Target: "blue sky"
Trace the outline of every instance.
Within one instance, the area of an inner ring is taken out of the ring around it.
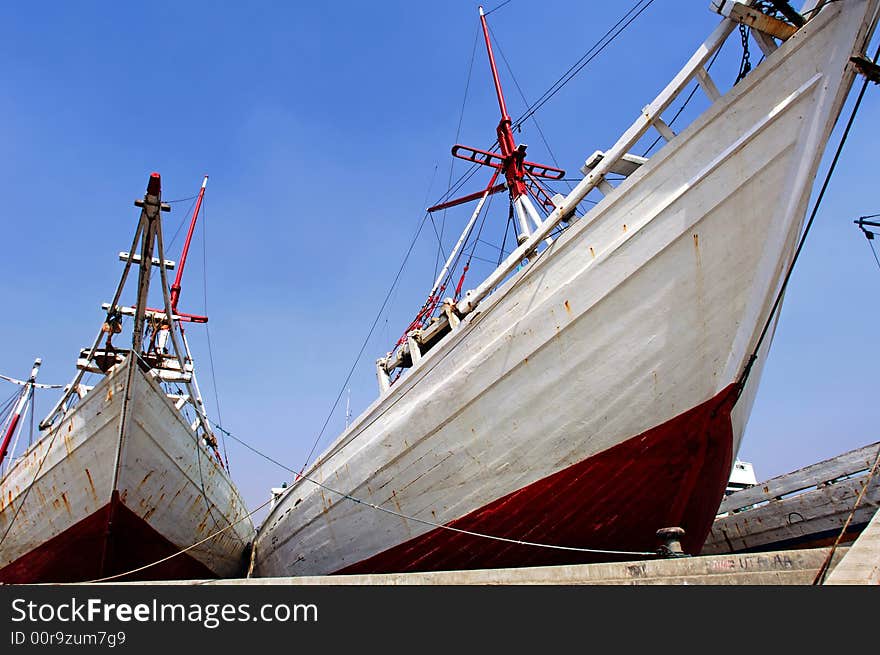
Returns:
[[[5,236],[0,281],[7,317],[0,328],[0,373],[24,377],[36,356],[43,357],[42,381],[68,382],[78,350],[92,341],[122,268],[115,254],[128,248],[138,215],[131,202],[143,194],[149,172],[160,171],[166,201],[194,196],[204,174],[210,175],[203,215],[184,278],[181,310],[209,314],[215,376],[211,375],[205,327],[193,326],[188,332],[210,413],[235,434],[294,468],[300,468],[349,371],[427,206],[445,191],[450,169],[449,147],[457,140],[483,148],[493,142],[498,113],[484,52],[478,43],[465,103],[465,90],[478,24],[476,2],[291,3],[155,2],[148,5],[89,1],[53,4],[5,3],[0,8],[0,192]],[[880,211],[876,193],[877,89],[870,88],[791,284],[740,456],[753,463],[761,479],[876,441],[876,369],[873,341],[880,273],[854,217]],[[609,147],[719,21],[706,0],[657,0],[621,36],[541,109],[536,118],[556,158],[572,175],[592,151]],[[514,0],[490,16],[510,111],[515,118],[526,108],[502,59],[507,61],[527,101],[537,98],[633,4]],[[426,228],[350,382],[352,412],[355,416],[376,397],[374,359],[388,350],[420,306],[433,281],[437,239]],[[232,473],[250,506],[259,505],[286,474],[227,440]],[[711,71],[725,87],[735,78],[742,50],[734,38]],[[527,121],[519,138],[529,144],[529,158],[553,163],[534,124]],[[166,219],[167,240],[188,217],[189,201],[182,201]],[[326,446],[344,426],[344,397],[318,447]],[[444,243],[448,249],[468,215],[449,211]],[[49,396],[38,399],[38,419],[49,409]],[[498,201],[494,216],[505,221],[504,202]],[[180,235],[167,255],[179,257]],[[464,192],[486,182],[478,176]],[[689,112],[701,109],[699,93]],[[752,62],[761,57],[753,42]]]

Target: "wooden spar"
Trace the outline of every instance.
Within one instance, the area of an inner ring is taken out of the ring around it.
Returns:
[[[208,177],[209,176],[205,175],[200,189],[183,248],[179,265],[173,285],[171,287],[171,303],[172,313],[177,314],[177,306],[181,289],[181,280],[194,230],[204,195]]]
[[[9,445],[13,436],[16,431],[21,416],[26,406],[30,399],[34,385],[41,363],[41,358],[36,358],[31,373],[20,394],[2,443],[0,446],[0,468],[6,456]]]
[[[68,400],[82,388],[81,381],[86,369],[80,368],[71,383],[66,387],[65,391],[39,425],[40,430],[46,430],[64,409]],[[124,268],[112,300],[108,307],[108,321],[111,314],[118,305],[123,290],[133,261],[131,258],[126,258]],[[139,220],[129,252],[134,253],[143,231],[143,223]],[[98,332],[89,351],[87,359],[91,359],[104,335],[103,326]],[[135,199],[135,206],[143,207],[143,199]],[[160,209],[170,212],[170,206],[161,204]]]
[[[137,289],[137,296],[132,339],[132,347],[134,351],[139,351],[142,343],[149,286],[155,236],[160,214],[161,179],[158,173],[153,172],[150,177],[144,199],[140,222],[143,228],[141,260],[139,266]]]
[[[479,215],[487,197],[493,192],[494,185],[500,171],[496,169],[487,187],[482,193],[479,201],[470,219],[450,254],[444,266],[435,281],[429,294],[429,299],[438,290],[443,279],[447,273],[454,259]]]
[[[182,329],[180,329],[180,335],[183,341],[183,349],[178,338],[177,332],[173,327],[173,317],[175,313],[172,308],[172,298],[167,281],[167,271],[164,266],[160,266],[161,281],[166,317],[169,324],[169,333],[173,346],[175,354],[182,370],[184,370],[187,360],[192,361],[191,354]],[[205,440],[211,447],[222,467],[222,461],[217,445],[217,441],[205,412],[202,398],[193,372],[189,379],[184,381],[203,432]],[[159,259],[164,262],[164,249],[161,226],[160,224],[156,235]],[[187,253],[183,253],[177,276],[178,282],[183,270]],[[192,219],[190,229],[190,236],[198,213],[198,205]],[[207,181],[207,176],[205,176],[199,197],[202,198]]]

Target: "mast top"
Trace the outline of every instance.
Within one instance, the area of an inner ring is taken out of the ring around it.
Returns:
[[[147,194],[157,196],[161,193],[161,178],[159,172],[154,172],[150,174],[150,178],[148,182]]]

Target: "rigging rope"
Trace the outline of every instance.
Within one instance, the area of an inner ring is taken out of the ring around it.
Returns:
[[[472,77],[472,73],[479,36],[479,27],[477,26],[474,33],[474,40],[468,70],[467,78],[460,111],[459,119],[453,143],[458,143],[462,126],[469,89]],[[448,184],[447,189],[452,188],[452,179],[456,158],[452,156],[449,167]],[[445,261],[442,249],[442,239],[435,260],[434,277],[436,277],[439,266],[441,255]],[[447,209],[443,210],[441,217],[441,235],[445,224]],[[475,165],[471,165],[476,171]]]
[[[487,16],[502,8],[510,2],[512,1],[510,0],[504,0],[503,2],[491,10],[487,12],[485,12],[485,16]]]
[[[868,243],[873,255],[874,259],[878,266],[879,269],[880,267],[880,258],[878,258],[878,255],[876,249],[874,248],[873,241],[872,239],[868,239]]]
[[[867,88],[869,81],[866,77],[853,107],[813,208],[795,251],[793,258],[787,270],[778,293],[752,353],[749,358],[737,383],[740,393],[743,389],[757,358],[757,354],[767,334],[779,307],[783,296],[824,196]],[[873,59],[875,64],[880,54],[880,47],[878,47]]]
[[[865,235],[875,261],[880,269],[880,259],[873,245],[875,233],[867,229],[862,222],[862,221],[880,216],[880,214],[874,214],[870,215],[861,216],[855,222]]]
[[[522,115],[513,122],[514,127],[518,126],[533,114],[579,73],[583,68],[593,60],[642,13],[655,1],[649,0],[640,9],[639,6],[646,0],[638,0],[615,25],[611,28],[573,65]],[[602,43],[616,28],[617,30],[606,43]],[[624,23],[619,29],[620,23]]]
[[[308,465],[315,450],[328,425],[331,418],[353,374],[368,343],[401,276],[429,214],[426,211],[423,217],[400,266],[378,312],[345,379],[321,429],[316,438],[303,465],[303,471]]]
[[[203,218],[202,223],[203,267],[203,311],[205,316],[209,316],[207,300],[207,225],[206,204],[203,204],[202,211]],[[222,421],[219,397],[219,393],[216,380],[215,368],[212,344],[210,333],[209,324],[205,322],[206,339],[208,351],[212,383],[212,387],[215,398],[215,403],[218,420]],[[230,472],[227,449],[225,439],[222,440],[223,454],[227,472]]]
[[[243,521],[251,517],[272,502],[272,497],[254,510],[212,534],[176,552],[161,559],[131,570],[116,574],[84,582],[83,584],[91,584],[100,583],[132,575],[139,572],[158,565],[187,552],[216,537]]]
[[[699,83],[696,81],[688,96],[667,124],[671,128],[680,115],[688,105],[700,87]],[[650,152],[664,137],[660,134],[643,153],[642,156],[647,157]],[[723,48],[723,44],[716,51],[710,62],[706,67],[706,71],[708,74]]]
[[[840,532],[837,536],[825,559],[819,569],[812,583],[814,585],[819,585],[824,583],[831,562],[833,558],[834,554],[851,523],[855,515],[856,511],[863,499],[872,479],[877,472],[880,464],[880,448],[877,455],[852,508]]]
[[[288,472],[293,474],[295,480],[301,479],[309,482],[344,499],[396,517],[422,524],[433,528],[446,530],[481,538],[514,544],[577,552],[619,555],[649,556],[658,557],[658,552],[583,548],[570,546],[564,546],[519,540],[476,532],[430,521],[402,513],[361,499],[340,491],[288,467],[253,447],[221,426],[214,423],[214,427],[256,454],[277,465]]]

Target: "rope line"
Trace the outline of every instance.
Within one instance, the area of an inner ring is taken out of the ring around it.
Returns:
[[[494,8],[487,12],[485,12],[485,16],[487,16],[502,8],[510,2],[512,1],[510,0],[504,0],[504,1]]]
[[[301,470],[305,470],[326,429],[333,414],[353,374],[368,343],[401,276],[426,221],[429,214],[426,212],[413,238],[389,290],[386,295],[380,308],[345,379],[320,431],[315,439]]]
[[[869,82],[866,78],[858,95],[820,190],[791,262],[787,270],[781,286],[752,353],[749,358],[737,383],[740,393],[744,387],[754,364],[757,359],[757,354],[767,334],[780,305],[781,301],[815,218],[824,196],[863,98]],[[880,47],[879,45],[873,60],[875,64],[880,54]]]
[[[840,532],[837,536],[825,559],[819,569],[812,583],[814,585],[818,585],[823,584],[827,575],[831,561],[837,548],[853,519],[857,509],[861,503],[873,477],[877,472],[880,461],[880,449],[878,449],[878,453],[853,506]]]
[[[572,66],[522,115],[513,122],[514,127],[518,126],[533,114],[570,81],[587,65],[601,53],[621,33],[652,4],[654,0],[648,0],[646,4],[639,8],[644,0],[638,0],[622,18],[613,26]],[[602,43],[614,30],[618,30],[603,45]]]
[[[878,266],[879,269],[880,267],[880,258],[878,258],[878,255],[876,249],[874,248],[873,241],[869,239],[868,238],[868,243],[874,258],[874,259]]]
[[[218,531],[185,548],[178,551],[161,559],[128,571],[84,582],[83,584],[92,584],[105,582],[134,574],[163,563],[173,558],[185,553],[218,536],[258,512],[272,501],[271,498],[251,512],[245,515]]]
[[[467,530],[426,520],[399,512],[390,509],[361,499],[333,488],[308,476],[294,470],[260,451],[233,434],[220,425],[214,424],[214,428],[223,432],[228,436],[256,454],[275,464],[295,476],[296,480],[302,479],[344,499],[396,517],[422,524],[437,529],[441,529],[476,537],[513,544],[577,552],[622,555],[649,556],[658,556],[658,552],[596,549],[540,543],[514,539]]]

